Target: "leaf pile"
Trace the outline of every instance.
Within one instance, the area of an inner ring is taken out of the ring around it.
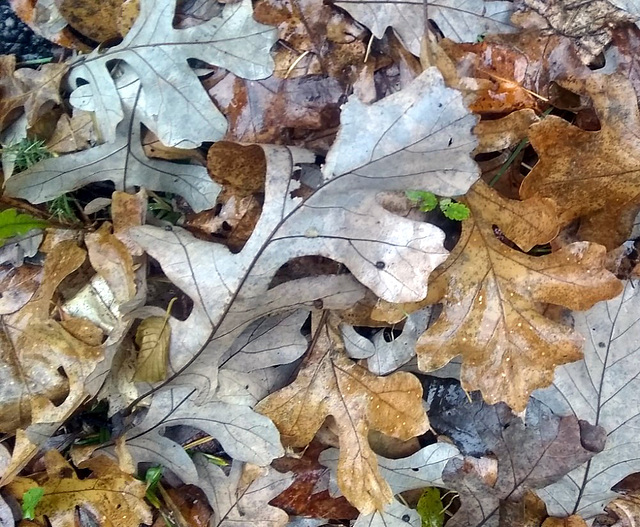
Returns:
[[[354,521],[355,527],[441,525],[465,527],[533,526],[588,522],[638,524],[635,492],[617,498],[620,481],[640,470],[637,453],[638,381],[637,216],[640,211],[639,10],[632,1],[448,0],[434,2],[352,1],[136,1],[42,0],[10,2],[22,18],[44,36],[78,51],[41,65],[17,65],[14,57],[0,57],[0,125],[3,177],[0,213],[0,525],[128,525],[295,526]]]

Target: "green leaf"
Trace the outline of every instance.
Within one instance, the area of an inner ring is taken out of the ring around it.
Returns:
[[[0,246],[4,245],[5,240],[14,236],[23,235],[33,229],[42,228],[48,225],[46,221],[39,219],[27,214],[18,214],[16,209],[6,209],[0,213]]]
[[[426,488],[418,502],[416,509],[422,520],[422,527],[443,527],[444,521],[444,509],[439,490],[436,488]]]
[[[156,508],[160,508],[161,504],[156,492],[157,487],[162,477],[164,468],[165,467],[159,466],[148,468],[145,474],[145,483],[147,484],[146,497],[149,502]]]
[[[44,489],[40,487],[33,487],[24,493],[22,500],[22,514],[24,519],[31,520],[35,519],[35,509],[38,504],[42,498],[44,494]]]
[[[431,192],[419,190],[408,190],[404,192],[408,199],[418,204],[421,211],[428,212],[434,210],[438,204],[438,200],[436,196]]]
[[[470,211],[467,206],[461,203],[453,202],[450,198],[440,200],[440,208],[446,217],[452,220],[461,221],[466,219],[470,216]]]

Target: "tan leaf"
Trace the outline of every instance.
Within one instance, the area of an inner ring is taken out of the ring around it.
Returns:
[[[57,123],[53,134],[46,143],[47,148],[52,152],[61,153],[67,153],[79,151],[89,147],[89,142],[92,138],[94,133],[92,115],[88,112],[78,111],[71,117],[65,114],[61,116]]]
[[[257,145],[244,146],[239,144],[225,141],[220,141],[210,147],[207,157],[207,169],[213,180],[225,187],[225,191],[239,197],[243,197],[264,191],[266,170],[266,159],[263,149]]]
[[[555,518],[549,517],[543,522],[542,527],[587,527],[587,523],[579,516],[573,515],[566,518]]]
[[[8,492],[20,500],[25,491],[38,484],[44,490],[44,495],[35,508],[35,519],[43,523],[47,517],[53,527],[74,527],[75,507],[82,507],[89,510],[98,520],[102,527],[129,527],[143,523],[151,524],[151,514],[148,505],[144,502],[145,484],[134,477],[121,471],[116,462],[104,456],[94,458],[82,464],[79,468],[92,470],[92,475],[80,480],[75,471],[57,450],[51,450],[45,453],[44,459],[47,473],[34,475],[30,478],[17,478],[6,487]]]
[[[478,123],[474,129],[474,133],[479,139],[479,144],[475,151],[477,153],[496,152],[510,147],[527,137],[529,126],[540,120],[532,109],[523,109],[511,113],[505,117],[499,119],[482,121]]]
[[[259,403],[256,409],[271,418],[279,429],[284,446],[299,447],[308,445],[327,417],[331,416],[335,419],[340,440],[340,457],[338,465],[338,484],[344,496],[365,515],[381,509],[392,500],[393,494],[388,484],[380,474],[375,453],[371,450],[367,438],[369,430],[378,430],[387,435],[406,440],[427,431],[428,422],[422,406],[422,388],[417,378],[405,371],[384,377],[376,377],[365,368],[346,357],[336,319],[331,315],[324,315],[314,339],[314,346],[293,383],[269,396]]]
[[[124,243],[129,251],[134,256],[139,256],[144,253],[137,243],[132,240],[129,233],[130,228],[144,224],[147,210],[147,193],[142,187],[139,192],[135,194],[129,194],[125,192],[117,191],[113,193],[112,198],[111,210],[112,214],[114,235]]]
[[[49,317],[52,298],[60,282],[81,265],[85,258],[85,252],[72,241],[63,241],[54,246],[47,256],[43,272],[42,282],[29,302],[16,312],[1,317],[2,331],[0,335],[0,361],[4,367],[0,369],[0,430],[11,433],[19,426],[33,422],[50,422],[62,420],[84,400],[84,381],[102,358],[101,348],[78,338],[71,333],[60,323]],[[84,322],[83,334],[87,332],[89,323]]]
[[[590,96],[601,123],[601,129],[597,131],[585,131],[558,117],[551,116],[531,127],[529,138],[539,157],[539,161],[525,179],[521,188],[521,196],[526,199],[536,194],[555,199],[561,211],[561,222],[566,224],[577,218],[582,218],[580,233],[582,238],[597,242],[611,249],[624,242],[631,231],[632,223],[640,204],[640,115],[634,90],[630,82],[623,77],[592,74],[585,80],[575,79],[559,83],[567,89]]]
[[[87,37],[100,43],[121,36],[119,32],[119,18],[122,8],[123,0],[109,0],[98,2],[91,0],[63,0],[57,3],[61,14],[71,27]]]
[[[141,382],[150,382],[150,383],[162,381],[166,376],[169,351],[170,337],[170,327],[168,324],[168,316],[163,317],[157,316],[151,316],[142,321],[138,327],[136,333],[135,341],[139,349],[138,353],[136,369],[134,380]]]
[[[522,202],[504,199],[482,182],[477,182],[464,199],[473,216],[463,222],[461,238],[449,257],[432,275],[426,303],[443,303],[443,312],[436,322],[419,338],[417,347],[419,368],[426,372],[442,367],[457,355],[463,355],[461,378],[465,390],[481,390],[485,400],[491,403],[504,401],[517,411],[524,410],[531,391],[551,384],[555,366],[580,359],[583,338],[570,328],[545,317],[542,312],[543,303],[557,304],[578,310],[588,309],[596,302],[614,297],[621,291],[621,283],[603,267],[606,250],[601,246],[585,242],[575,243],[549,255],[536,257],[511,248],[496,238],[493,225],[497,224],[507,238],[524,250],[549,241],[558,231],[553,201],[536,197]]]

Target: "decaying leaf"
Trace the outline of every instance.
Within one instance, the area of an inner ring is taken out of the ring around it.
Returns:
[[[25,491],[37,485],[45,491],[35,508],[36,520],[43,526],[47,517],[53,527],[70,527],[74,525],[74,516],[76,507],[86,508],[104,527],[129,527],[142,523],[151,524],[151,512],[144,500],[145,484],[129,474],[122,472],[115,461],[103,456],[92,459],[82,464],[80,468],[91,470],[92,475],[84,479],[80,479],[74,470],[57,450],[49,450],[44,456],[47,472],[34,475],[30,478],[17,478],[5,488],[16,498],[21,499]]]
[[[170,326],[168,326],[168,315],[164,317],[154,316],[146,318],[141,322],[136,331],[136,343],[138,347],[137,365],[134,380],[137,381],[153,383],[162,381],[166,377],[170,338]]]
[[[194,389],[178,388],[161,392],[154,397],[152,404],[143,421],[127,433],[127,445],[134,459],[137,463],[146,461],[162,465],[170,469],[186,483],[194,484],[198,483],[198,474],[191,458],[179,444],[161,435],[167,426],[186,425],[202,430],[216,439],[230,456],[239,461],[246,461],[263,466],[285,453],[280,443],[278,430],[270,420],[245,406],[220,402],[212,398],[199,406],[194,403]]]
[[[495,0],[442,0],[428,6],[428,15],[437,25],[445,37],[461,42],[474,42],[484,33],[498,33],[511,32],[516,29],[509,21],[513,7],[510,2]],[[417,2],[402,2],[390,0],[381,2],[369,1],[337,0],[336,4],[344,8],[357,20],[369,28],[376,38],[382,38],[387,27],[391,26],[407,49],[415,55],[420,55],[420,47],[426,26],[424,19],[424,4]]]
[[[597,0],[586,3],[580,0],[517,0],[516,5],[517,9],[513,16],[512,21],[523,28],[545,30],[571,38],[577,46],[584,61],[588,63],[601,52],[611,39],[613,29],[626,23],[637,22],[640,18],[640,8],[634,1],[620,0]]]
[[[6,182],[6,193],[36,203],[47,201],[91,183],[108,180],[113,181],[117,190],[130,190],[137,186],[159,191],[170,192],[183,196],[195,210],[202,210],[214,206],[219,189],[202,166],[178,164],[147,158],[142,149],[140,117],[135,102],[140,94],[140,84],[130,70],[125,69],[118,82],[120,96],[125,97],[125,118],[119,125],[117,135],[113,138],[114,142],[102,144],[81,152],[47,159],[16,175]],[[94,110],[95,106],[86,104],[86,108]],[[94,97],[89,97],[92,104],[96,102]]]
[[[574,417],[557,417],[540,404],[533,404],[528,408],[526,424],[514,416],[504,404],[489,406],[481,402],[476,402],[467,406],[469,419],[473,422],[480,436],[498,460],[498,475],[494,482],[485,480],[472,459],[463,460],[453,459],[444,469],[443,479],[446,486],[458,491],[461,501],[461,508],[447,523],[453,527],[498,527],[501,500],[516,500],[523,496],[527,489],[537,489],[559,479],[568,471],[586,461],[604,447],[604,430],[579,421]]]
[[[279,494],[293,482],[293,475],[289,473],[282,474],[270,468],[261,468],[249,465],[244,465],[244,472],[242,463],[234,462],[227,477],[221,468],[211,463],[204,456],[198,455],[194,459],[200,478],[200,484],[208,498],[213,510],[210,527],[282,527],[288,522],[288,516],[285,512],[268,504],[270,500]]]
[[[339,276],[313,278],[287,283],[268,289],[276,271],[293,258],[308,255],[319,255],[342,262],[359,281],[387,300],[418,300],[426,295],[425,276],[446,257],[442,231],[432,225],[404,218],[387,211],[378,197],[379,192],[423,188],[441,195],[461,195],[477,177],[477,167],[469,156],[476,142],[470,131],[475,120],[464,107],[459,93],[445,87],[442,78],[435,69],[428,69],[406,89],[371,105],[365,105],[352,98],[342,109],[343,126],[334,146],[327,156],[323,181],[305,200],[294,195],[300,183],[291,178],[294,151],[279,147],[263,147],[267,158],[267,170],[263,211],[251,236],[240,253],[234,254],[221,245],[198,240],[180,228],[164,230],[147,226],[133,230],[136,241],[160,263],[167,276],[195,302],[188,319],[184,323],[171,318],[171,367],[175,373],[185,366],[215,368],[218,360],[193,361],[202,352],[225,350],[248,323],[266,314],[285,309],[290,310],[320,299],[326,303],[355,289],[345,283],[336,290],[337,280],[349,280]],[[362,122],[371,123],[365,134],[362,129]],[[203,374],[194,368],[192,379]],[[219,339],[232,339],[224,346]]]
[[[436,443],[423,448],[409,457],[398,459],[387,459],[378,455],[378,463],[381,474],[389,484],[395,495],[410,490],[421,489],[427,487],[445,487],[442,477],[443,470],[449,461],[453,459],[461,459],[457,447],[447,443]],[[397,500],[395,500],[382,511],[377,511],[371,514],[361,514],[356,523],[356,527],[375,526],[400,526],[408,522],[413,525],[416,512]],[[331,469],[331,488],[333,494],[337,491],[335,477],[339,453],[337,449],[328,449],[320,455],[320,462]],[[407,514],[411,520],[405,519]],[[421,525],[419,520],[416,526]]]
[[[111,77],[107,65],[113,61],[124,61],[137,73],[143,88],[134,105],[139,118],[165,145],[186,148],[198,147],[203,141],[221,140],[226,130],[226,121],[210,100],[187,61],[195,58],[228,70],[244,78],[259,79],[269,76],[273,69],[273,62],[268,52],[276,38],[275,29],[253,21],[251,2],[247,0],[226,4],[220,15],[194,27],[179,29],[173,28],[176,0],[166,1],[160,7],[152,0],[141,0],[139,16],[122,43],[105,51],[98,50],[79,61],[71,73],[74,83],[81,79],[88,83],[72,94],[72,103],[80,109],[89,109],[79,102],[79,95],[93,94],[93,107],[102,136],[109,143],[116,139],[116,127],[126,114],[121,108],[121,94]]]
[[[65,325],[50,318],[50,302],[60,282],[81,265],[85,258],[85,252],[71,241],[58,243],[48,255],[45,264],[41,283],[29,302],[17,311],[1,317],[2,331],[0,335],[0,358],[3,366],[0,370],[1,431],[11,433],[19,426],[28,424],[31,420],[43,423],[64,420],[85,398],[84,382],[102,358],[100,343],[103,335],[100,329],[89,322],[78,319],[68,320]],[[81,325],[84,333],[83,337],[76,336]]]
[[[610,489],[626,476],[640,470],[637,429],[640,413],[638,394],[640,367],[638,360],[638,307],[640,300],[637,284],[628,281],[622,294],[616,298],[596,305],[588,312],[574,314],[576,329],[587,335],[584,361],[557,368],[553,387],[533,393],[533,397],[560,415],[569,415],[604,428],[607,434],[605,449],[587,464],[577,468],[552,485],[537,492],[546,502],[550,514],[557,516],[578,514],[588,520],[602,512],[603,507],[618,494]]]
[[[597,302],[615,296],[621,290],[621,284],[614,276],[603,268],[605,252],[603,247],[585,242],[575,243],[549,255],[537,257],[512,249],[494,235],[494,225],[498,226],[507,238],[524,250],[552,239],[557,232],[556,209],[550,200],[535,197],[523,202],[503,198],[484,183],[479,181],[464,199],[473,216],[463,222],[461,238],[448,259],[432,276],[426,303],[443,303],[443,313],[417,342],[418,366],[423,372],[436,370],[461,353],[463,360],[461,378],[463,386],[468,391],[481,390],[485,400],[491,403],[505,401],[518,412],[525,408],[531,392],[552,382],[555,366],[581,358],[582,337],[570,328],[546,317],[541,310],[541,303],[552,303],[576,309],[587,309]]]
[[[365,515],[381,509],[392,500],[393,493],[379,471],[376,457],[368,444],[367,436],[369,429],[378,430],[390,436],[406,440],[424,432],[429,424],[421,404],[422,389],[416,377],[403,371],[386,377],[376,377],[346,357],[339,330],[332,324],[321,321],[314,339],[314,347],[307,356],[295,381],[290,385],[269,396],[258,404],[256,409],[273,420],[280,431],[284,446],[301,447],[308,445],[327,417],[332,416],[336,423],[340,440],[340,457],[337,470],[338,484],[345,497]]]
[[[551,116],[531,127],[529,138],[539,157],[539,161],[525,179],[521,188],[521,196],[525,198],[537,195],[553,198],[559,205],[561,223],[566,224],[577,218],[581,219],[579,235],[584,239],[595,241],[611,249],[623,243],[631,231],[633,220],[640,207],[640,193],[638,189],[640,178],[639,162],[640,154],[640,113],[637,107],[636,96],[630,81],[618,75],[612,76],[594,74],[584,79],[573,79],[560,84],[567,89],[590,96],[602,127],[597,131],[585,131],[558,117]]]

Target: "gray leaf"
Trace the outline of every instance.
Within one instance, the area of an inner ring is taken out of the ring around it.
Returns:
[[[267,465],[274,459],[283,455],[284,451],[280,443],[280,435],[274,424],[267,418],[254,412],[248,407],[224,403],[216,400],[211,400],[199,406],[195,404],[192,397],[194,391],[178,388],[157,393],[147,414],[141,423],[128,432],[127,444],[136,462],[146,461],[160,463],[174,471],[186,483],[196,483],[198,479],[189,457],[180,446],[160,434],[164,428],[179,425],[187,425],[203,431],[215,438],[229,455],[235,459],[261,465]]]
[[[280,527],[287,523],[289,516],[283,511],[267,504],[271,500],[291,485],[294,479],[293,473],[280,473],[271,468],[262,469],[263,475],[254,480],[246,487],[240,489],[242,470],[242,464],[234,462],[227,477],[220,467],[208,462],[204,456],[197,455],[193,458],[200,477],[200,486],[205,493],[213,510],[210,522],[210,527]]]
[[[134,103],[130,111],[128,106],[123,120],[120,124],[114,142],[102,144],[84,151],[43,160],[29,169],[14,176],[7,181],[6,188],[7,194],[25,199],[33,203],[40,203],[51,200],[67,192],[71,192],[91,183],[108,180],[113,182],[118,190],[130,190],[136,186],[182,195],[195,211],[211,208],[215,204],[220,188],[208,175],[206,168],[199,166],[174,163],[148,158],[142,149],[140,120]],[[139,91],[140,83],[125,72],[122,82],[126,87],[127,93],[134,98]]]
[[[134,69],[141,80],[143,92],[138,107],[140,119],[165,145],[191,148],[198,146],[204,141],[220,140],[226,131],[226,120],[215,107],[186,60],[195,58],[228,70],[245,79],[260,79],[268,77],[273,72],[273,62],[269,52],[277,37],[275,28],[254,22],[251,0],[225,4],[221,14],[199,25],[183,29],[173,28],[176,0],[140,0],[140,15],[121,44],[105,51],[97,50],[87,57],[82,57],[79,70],[72,75],[88,82],[96,100],[96,122],[101,123],[104,139],[115,137],[114,131],[118,121],[120,101],[116,101],[117,93],[108,74],[108,64],[121,59]]]
[[[345,351],[350,358],[355,359],[362,359],[370,357],[376,352],[375,348],[373,344],[370,340],[356,332],[356,331],[353,327],[346,324],[341,324],[340,328],[344,341]]]
[[[627,281],[623,293],[615,299],[597,304],[590,311],[574,313],[576,330],[586,336],[583,361],[557,367],[552,387],[534,392],[533,397],[560,415],[569,415],[604,428],[607,433],[606,447],[586,465],[578,467],[556,483],[537,492],[546,503],[551,515],[579,514],[588,520],[602,512],[603,506],[617,495],[610,489],[627,475],[640,471],[640,438],[637,431],[640,426],[640,357],[638,343],[640,339],[640,289]]]
[[[368,515],[360,515],[352,527],[421,527],[422,523],[421,519],[417,511],[409,508],[395,499],[394,501],[385,508],[383,512],[378,512]]]
[[[513,10],[513,3],[505,1],[481,0],[438,0],[438,2],[429,2],[429,18],[435,21],[444,36],[458,42],[475,42],[479,36],[488,33],[504,33],[513,32],[517,29],[510,22],[510,17]],[[345,9],[357,20],[369,28],[376,38],[382,38],[387,27],[392,26],[405,47],[415,55],[420,55],[420,45],[424,32],[424,7],[422,1],[408,2],[398,2],[391,0],[383,2],[362,0],[339,0],[337,4]]]

